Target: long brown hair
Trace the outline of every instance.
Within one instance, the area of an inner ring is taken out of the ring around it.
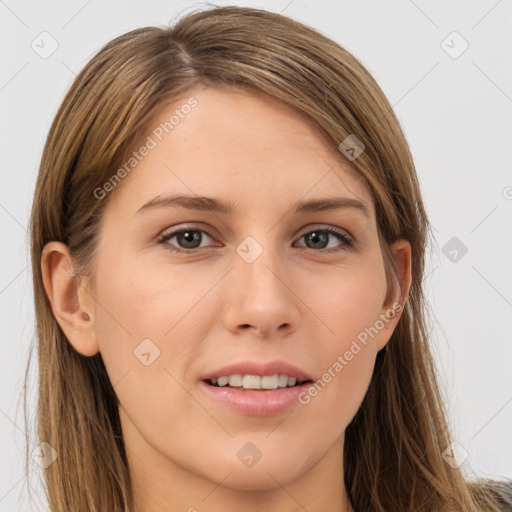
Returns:
[[[192,12],[170,27],[151,27],[134,30],[108,43],[76,77],[52,124],[43,153],[32,210],[31,231],[33,277],[38,339],[39,383],[38,436],[58,453],[58,458],[44,473],[51,512],[131,511],[132,507],[131,483],[117,407],[117,399],[100,354],[88,358],[77,353],[68,342],[54,317],[43,287],[41,261],[43,246],[53,239],[67,244],[77,264],[75,279],[92,272],[101,216],[109,198],[98,200],[94,191],[108,181],[159,109],[198,84],[221,88],[245,87],[280,100],[313,121],[329,143],[337,146],[351,134],[363,142],[366,148],[353,163],[373,194],[389,289],[393,273],[390,245],[399,238],[406,238],[412,246],[412,284],[404,312],[388,345],[378,353],[375,369],[367,395],[346,432],[344,454],[345,482],[354,510],[387,512],[461,510],[468,512],[502,510],[506,497],[498,498],[499,483],[466,481],[459,468],[452,469],[441,456],[451,440],[428,341],[427,311],[422,287],[425,251],[429,237],[429,227],[412,158],[401,127],[380,87],[360,62],[338,44],[310,28],[281,15],[251,8],[225,7]]]

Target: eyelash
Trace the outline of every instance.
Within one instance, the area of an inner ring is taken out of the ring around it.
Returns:
[[[327,233],[336,237],[343,245],[334,248],[326,249],[315,249],[304,247],[307,251],[314,252],[333,253],[353,247],[353,241],[351,237],[345,233],[330,227],[325,228],[320,228],[311,230],[303,234],[299,238],[299,240],[310,233],[317,232]],[[167,250],[179,253],[188,253],[190,254],[199,250],[200,249],[205,249],[205,247],[201,247],[189,249],[180,248],[167,243],[169,240],[182,233],[189,232],[199,232],[204,233],[210,238],[215,239],[208,232],[202,229],[192,228],[180,228],[180,229],[170,232],[159,237],[158,243],[163,244]]]

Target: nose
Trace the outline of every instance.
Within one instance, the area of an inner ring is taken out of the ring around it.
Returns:
[[[238,254],[234,255],[233,268],[229,275],[229,282],[225,282],[227,297],[223,312],[223,319],[226,329],[238,335],[247,331],[251,331],[261,338],[268,338],[273,339],[287,336],[298,329],[301,317],[299,307],[300,301],[293,291],[293,284],[289,271],[277,254],[269,249],[265,249],[255,261],[249,262]]]

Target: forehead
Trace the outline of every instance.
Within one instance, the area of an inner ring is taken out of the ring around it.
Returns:
[[[127,157],[125,168],[129,169],[122,181],[115,189],[108,208],[137,210],[149,199],[161,194],[180,193],[202,196],[215,196],[234,199],[242,211],[254,208],[264,210],[278,203],[284,205],[296,202],[300,199],[338,195],[359,199],[367,204],[369,211],[373,211],[371,194],[355,167],[343,157],[336,147],[314,123],[298,112],[270,97],[250,91],[197,87],[184,94],[171,104],[162,107],[148,124],[146,130]]]

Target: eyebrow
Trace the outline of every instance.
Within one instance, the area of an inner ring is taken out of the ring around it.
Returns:
[[[180,195],[176,196],[158,196],[145,203],[136,213],[163,207],[179,207],[202,211],[209,211],[229,215],[235,213],[237,209],[235,203],[228,201],[224,201],[213,198],[202,196],[193,196]],[[370,215],[369,209],[364,202],[353,198],[337,197],[328,197],[303,201],[299,201],[293,205],[295,209],[295,213],[309,213],[340,209],[353,209],[360,212],[369,219]]]

